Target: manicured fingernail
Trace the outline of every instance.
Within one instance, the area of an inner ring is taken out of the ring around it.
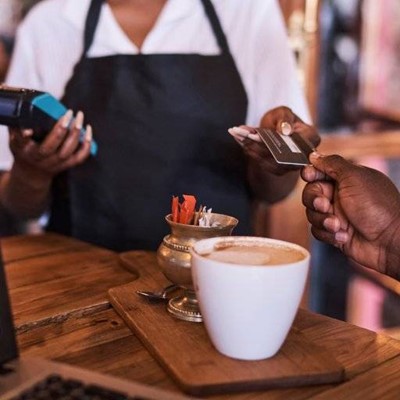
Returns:
[[[232,128],[231,128],[229,129],[228,130],[229,134],[239,143],[243,142],[245,138],[242,136],[238,136],[240,135],[235,134]]]
[[[75,121],[75,128],[79,130],[81,130],[83,125],[84,115],[82,111],[78,111]]]
[[[252,140],[253,141],[260,142],[261,144],[261,139],[258,133],[252,134],[251,132],[248,136],[248,138]]]
[[[31,129],[24,129],[22,132],[22,136],[25,138],[31,137],[33,134],[33,130]]]
[[[87,142],[91,142],[93,137],[92,129],[91,125],[88,124],[86,127],[85,137],[85,141]]]
[[[68,128],[71,122],[72,116],[73,118],[73,114],[72,110],[68,110],[64,116],[63,117],[62,122],[61,124],[62,128]]]
[[[292,128],[291,124],[285,121],[281,123],[281,132],[282,134],[287,136],[291,134],[292,132]]]
[[[232,135],[239,135],[243,137],[247,138],[249,134],[249,131],[246,129],[239,127],[233,127],[228,130]]]

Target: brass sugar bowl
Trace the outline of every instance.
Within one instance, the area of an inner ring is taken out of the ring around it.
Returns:
[[[169,235],[165,236],[157,251],[157,259],[160,267],[166,278],[184,289],[183,294],[169,300],[167,307],[168,312],[180,319],[193,322],[201,322],[202,319],[195,294],[192,282],[191,269],[190,261],[191,261],[190,249],[197,240],[220,236],[229,236],[238,223],[237,219],[227,215],[211,213],[211,219],[214,226],[202,226],[178,223],[172,221],[172,214],[168,214],[165,218],[170,227],[171,231]]]

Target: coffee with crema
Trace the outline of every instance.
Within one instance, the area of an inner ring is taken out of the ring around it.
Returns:
[[[212,252],[204,256],[207,258],[217,261],[231,264],[260,266],[269,265],[273,265],[288,264],[300,261],[305,258],[305,255],[300,251],[296,249],[282,245],[243,243],[238,242],[232,243],[222,243],[217,244]]]
[[[206,329],[215,348],[224,355],[243,360],[260,360],[274,356],[283,344],[297,313],[304,289],[309,265],[310,255],[307,249],[292,243],[268,238],[245,236],[227,236],[200,240],[196,242],[191,250],[191,269],[194,286]]]

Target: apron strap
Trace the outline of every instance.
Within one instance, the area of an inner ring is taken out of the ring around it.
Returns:
[[[223,30],[216,12],[211,0],[201,0],[206,14],[208,18],[219,46],[223,54],[230,54],[230,50],[225,34]]]
[[[82,54],[81,59],[85,57],[87,52],[92,44],[94,36],[100,15],[101,10],[104,0],[92,0],[90,5],[86,19],[85,25],[84,38],[84,46]]]

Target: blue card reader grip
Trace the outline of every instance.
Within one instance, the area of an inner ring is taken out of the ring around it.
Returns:
[[[47,93],[42,94],[37,96],[32,100],[32,106],[37,108],[50,117],[55,121],[58,121],[68,110],[64,105],[51,95]],[[97,145],[92,139],[91,146],[91,154],[94,155],[97,153]],[[84,128],[81,128],[80,137],[81,142],[85,140],[85,136],[86,132]]]

